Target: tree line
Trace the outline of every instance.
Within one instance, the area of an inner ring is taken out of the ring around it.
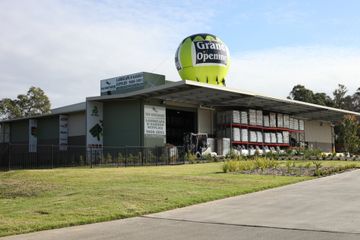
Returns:
[[[348,89],[342,84],[338,84],[338,87],[332,92],[332,96],[327,95],[326,93],[320,92],[315,92],[309,89],[302,85],[298,85],[294,86],[288,97],[290,99],[311,103],[342,109],[351,111],[360,112],[360,86],[355,93],[351,94],[348,93]]]
[[[337,88],[332,92],[332,96],[330,96],[325,93],[319,92],[315,92],[309,89],[302,85],[295,85],[287,98],[291,99],[311,103],[357,112],[360,112],[360,86],[353,94],[349,94],[347,89],[343,84],[339,84]],[[337,148],[341,151],[352,153],[360,153],[360,127],[359,120],[354,116],[348,115],[340,122],[336,123],[334,130],[335,130],[336,137],[335,141]]]

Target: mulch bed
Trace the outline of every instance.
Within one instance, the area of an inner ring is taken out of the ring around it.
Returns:
[[[285,176],[319,176],[317,175],[315,173],[317,168],[313,167],[308,168],[302,167],[292,167],[289,169],[285,167],[279,167],[277,168],[270,168],[261,170],[261,169],[248,170],[239,172],[237,173],[246,174],[264,175]],[[322,173],[320,176],[325,176],[332,175],[349,171],[356,169],[357,168],[352,168],[339,171],[333,171],[337,168],[333,167],[322,167],[321,166],[320,171]]]

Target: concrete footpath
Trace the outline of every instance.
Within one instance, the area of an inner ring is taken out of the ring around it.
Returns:
[[[215,239],[317,239],[360,239],[360,170],[354,171],[259,192],[225,199],[140,217],[101,223],[79,226],[1,238],[1,240],[16,240],[20,239],[39,240],[52,239],[50,240],[71,239],[83,240],[102,239],[106,240],[121,239],[133,240],[154,239],[204,239],[208,240]]]

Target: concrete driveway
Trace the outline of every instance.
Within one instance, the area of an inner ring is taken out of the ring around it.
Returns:
[[[308,239],[360,239],[360,170],[354,171],[259,192],[197,205],[141,217],[73,227],[27,234],[5,238],[0,240],[20,239],[39,240],[50,239],[54,240],[63,239],[104,239],[108,240],[119,239],[137,240],[144,239],[208,239]]]

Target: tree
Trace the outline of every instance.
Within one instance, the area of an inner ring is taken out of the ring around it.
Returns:
[[[358,153],[360,150],[360,138],[358,134],[359,134],[360,128],[359,124],[355,116],[350,115],[346,115],[348,116],[345,116],[341,123],[339,127],[338,140],[339,143],[342,143],[345,151],[351,153]]]
[[[345,109],[352,110],[352,100],[351,96],[347,96],[347,92],[348,92],[347,88],[343,85],[342,84],[338,84],[338,88],[334,90],[333,95],[333,97],[334,107],[342,109]]]
[[[300,85],[295,85],[290,93],[288,98],[291,99],[306,102],[312,103],[314,101],[313,97],[314,95],[313,91],[312,91],[308,89],[304,87],[306,86]]]
[[[325,93],[314,93],[313,91],[306,88],[302,85],[298,85],[294,86],[288,97],[290,99],[311,103],[328,106],[333,106],[333,102],[331,98]]]
[[[16,99],[5,98],[0,101],[0,119],[10,119],[17,118],[34,116],[44,114],[50,112],[51,105],[49,99],[46,95],[42,89],[35,87],[30,87],[26,94],[22,94],[18,95]]]
[[[354,94],[353,93],[352,99],[353,111],[355,111],[360,112],[360,86]]]

